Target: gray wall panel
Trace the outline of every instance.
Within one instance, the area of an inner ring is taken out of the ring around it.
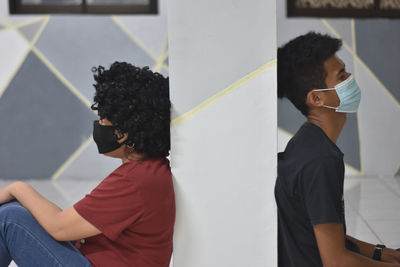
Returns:
[[[148,53],[156,48],[165,48],[167,27],[166,22],[166,2],[159,4],[160,15],[141,16],[67,15],[8,15],[8,1],[0,1],[0,23],[8,23],[18,26],[4,31],[0,31],[1,47],[4,61],[0,62],[0,111],[0,118],[11,121],[10,127],[0,132],[0,154],[5,158],[0,165],[5,166],[0,172],[0,178],[23,178],[27,176],[48,179],[58,170],[57,174],[52,177],[67,180],[72,178],[94,180],[103,178],[116,166],[116,162],[98,154],[93,143],[87,146],[87,141],[92,131],[92,121],[95,117],[94,113],[80,101],[90,103],[94,94],[92,66],[102,65],[106,67],[116,60],[127,61],[139,66],[148,66],[168,76],[168,67],[156,62],[162,63],[161,53]],[[27,156],[32,157],[31,150],[40,151],[26,164],[16,166],[8,156],[11,150],[17,158],[25,161]],[[34,44],[35,53],[30,53],[29,41],[38,33],[39,40]],[[53,126],[57,134],[57,143],[49,133],[42,134],[45,128],[50,132]],[[70,116],[77,117],[73,125],[70,117],[65,117],[70,108]],[[17,143],[18,150],[12,149],[12,143]],[[48,92],[45,97],[38,97],[42,92]],[[37,32],[43,24],[45,30]],[[41,117],[48,119],[39,123]],[[41,124],[45,123],[45,127],[37,127]],[[98,163],[102,167],[94,167]],[[22,142],[25,147],[19,147]],[[33,78],[37,79],[33,85]],[[79,93],[84,96],[80,99]],[[36,103],[41,103],[38,108]],[[57,104],[60,108],[53,107]]]
[[[108,16],[89,17],[79,16],[53,16],[46,27],[37,43],[37,47],[72,84],[79,90],[91,101],[93,97],[93,78],[91,74],[91,67],[100,65],[107,66],[115,61],[126,61],[131,62],[139,66],[154,66],[154,61],[145,52],[132,41],[128,37]]]
[[[0,99],[0,124],[6,126],[1,128],[0,143],[0,178],[7,179],[42,179],[49,178],[57,169],[91,134],[91,122],[97,117],[69,91],[47,68],[32,52],[27,58],[8,88]]]
[[[356,27],[357,52],[360,57],[387,88],[397,100],[400,104],[400,79],[399,70],[400,54],[399,50],[400,44],[400,20],[378,19],[370,19],[368,20],[356,20]]]

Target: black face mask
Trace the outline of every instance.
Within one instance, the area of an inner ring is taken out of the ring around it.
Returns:
[[[104,154],[115,150],[122,146],[123,142],[121,144],[117,142],[117,137],[114,132],[115,132],[115,127],[113,126],[108,126],[100,125],[98,120],[95,120],[94,123],[93,134],[93,138],[95,142],[97,145],[99,153]]]

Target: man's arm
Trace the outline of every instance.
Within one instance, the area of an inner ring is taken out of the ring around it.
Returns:
[[[347,235],[346,234],[346,238],[347,238],[358,246],[361,254],[369,258],[372,258],[374,253],[375,245],[357,239],[351,236]],[[382,249],[382,254],[381,259],[383,262],[400,263],[400,251],[397,251],[393,249],[387,248]]]
[[[0,190],[0,205],[15,198],[28,210],[45,230],[49,234],[55,239],[59,241],[67,241],[80,239],[96,235],[101,233],[101,231],[80,216],[73,207],[69,208],[64,211],[41,195],[30,186],[28,184],[21,182],[16,182]]]
[[[378,262],[359,254],[350,251],[345,248],[344,232],[343,225],[334,223],[329,223],[327,224],[319,224],[314,226],[314,231],[316,238],[319,250],[324,267],[400,267],[400,264],[392,263]]]

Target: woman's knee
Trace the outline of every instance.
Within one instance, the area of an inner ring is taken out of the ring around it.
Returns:
[[[32,217],[32,216],[28,210],[22,206],[19,202],[15,201],[13,201],[1,205],[0,208],[0,222],[5,223],[3,222],[12,221],[23,221],[27,219]]]

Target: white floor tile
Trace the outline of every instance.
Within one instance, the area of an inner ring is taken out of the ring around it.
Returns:
[[[400,248],[400,178],[382,177],[352,177],[345,178],[344,191],[346,214],[347,233],[356,238],[373,244],[382,243],[389,247],[396,248]],[[92,190],[101,180],[82,181],[65,178],[57,181],[42,180],[38,181],[28,181],[33,187],[47,198],[57,204],[62,208],[66,208],[78,201]],[[8,181],[0,180],[0,189],[13,181]],[[11,263],[10,266],[16,267],[15,263]]]
[[[368,223],[373,229],[379,233],[391,233],[399,237],[399,244],[400,242],[400,220],[369,220]]]
[[[346,177],[344,188],[345,193],[346,215],[348,234],[353,236],[361,240],[371,243],[384,243],[387,247],[399,248],[400,242],[400,178],[384,177],[370,176],[368,177]]]
[[[346,221],[355,220],[360,216],[357,210],[353,209],[348,203],[348,201],[347,203],[345,199],[345,215]]]
[[[380,180],[391,190],[400,198],[400,177],[381,177]]]
[[[395,248],[399,248],[400,240],[400,220],[369,220],[368,223],[374,230],[375,234],[376,233],[386,246]]]
[[[360,233],[356,236],[353,236],[356,238],[360,240],[368,243],[375,244],[382,243],[382,241],[377,238],[376,235],[371,232],[363,232],[365,233]]]
[[[347,233],[348,234],[352,236],[356,237],[361,233],[372,233],[371,229],[366,223],[359,215],[356,219],[346,219],[346,223]]]
[[[398,244],[400,244],[400,236],[399,234],[395,235],[393,233],[387,232],[382,232],[384,233],[380,233],[379,236],[380,238],[387,247],[398,248],[399,248]]]

